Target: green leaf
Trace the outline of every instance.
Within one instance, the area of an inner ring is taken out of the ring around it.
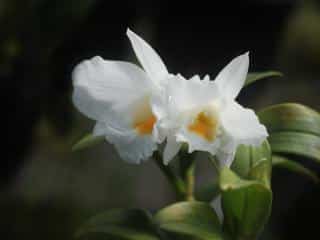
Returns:
[[[314,160],[320,163],[320,137],[310,134],[298,132],[278,132],[270,135],[269,140],[272,150],[272,152],[277,153],[288,154],[292,154],[306,157]]]
[[[277,167],[286,169],[293,172],[303,175],[310,178],[312,180],[316,183],[319,183],[319,179],[320,180],[316,173],[309,169],[305,167],[299,163],[282,156],[278,155],[273,155],[272,157],[272,161],[273,167]]]
[[[243,178],[247,178],[251,167],[251,146],[241,145],[239,146],[238,147],[235,156],[233,163],[232,161],[231,169]]]
[[[257,147],[248,146],[244,145],[240,145],[237,150],[235,157],[235,159],[232,164],[231,169],[237,174],[241,177],[248,180],[256,180],[260,181],[266,185],[270,187],[272,165],[271,167],[271,151],[268,141],[264,141],[261,146]],[[220,193],[220,190],[218,182],[213,182],[197,190],[196,194],[196,198],[202,201],[210,201]]]
[[[262,160],[256,163],[250,170],[248,174],[248,179],[255,180],[262,182],[265,186],[270,188],[271,180],[271,172],[272,170],[271,157],[268,157],[268,160]]]
[[[276,71],[267,71],[263,72],[256,72],[248,73],[247,78],[245,82],[245,86],[249,85],[254,82],[267,78],[274,77],[281,77],[284,75],[280,72]]]
[[[73,145],[72,150],[73,151],[77,151],[82,150],[89,147],[93,146],[102,142],[105,138],[104,136],[93,136],[92,134],[88,134],[86,135],[80,139],[77,143]]]
[[[299,132],[308,133],[320,136],[320,114],[308,107],[304,106],[300,104],[292,103],[285,103],[271,106],[264,109],[258,112],[258,116],[262,124],[264,124],[267,128],[269,133],[273,134],[271,133],[282,131],[292,131]]]
[[[294,103],[287,103],[283,104],[280,104],[268,107],[257,113],[262,124],[266,126],[270,135],[268,139],[270,143],[273,153],[288,154],[292,154],[303,157],[309,158],[318,162],[320,161],[320,114],[312,109],[303,105]],[[291,170],[297,168],[301,169],[302,166],[298,167],[296,164],[293,168],[294,161],[289,163],[281,162],[282,166],[288,165]]]
[[[269,187],[264,184],[260,181],[254,180],[244,180],[239,177],[231,170],[227,168],[223,168],[220,175],[220,186],[222,193],[222,204],[225,218],[224,220],[225,227],[232,236],[237,239],[256,239],[263,228],[269,217],[272,203],[272,193]]]
[[[127,210],[125,209],[114,209],[98,215],[93,217],[86,222],[75,234],[76,238],[78,238],[86,235],[97,234],[102,234],[106,235],[109,239],[140,240],[159,240],[156,229],[153,224],[151,216],[146,212],[142,210],[138,209]]]
[[[215,212],[213,208],[207,203],[194,201],[188,202],[183,202],[172,205],[165,208],[159,211],[156,215],[154,219],[158,224],[160,228],[171,233],[175,233],[179,236],[184,236],[195,237],[196,239],[207,240],[214,240],[223,239],[221,225]]]
[[[224,217],[224,225],[228,234],[232,236],[232,239],[256,239],[256,238],[263,228],[269,217],[272,204],[272,194],[270,186],[272,165],[271,158],[271,149],[267,140],[257,147],[241,145],[238,147],[235,158],[231,167],[233,169],[223,168],[220,173],[219,185],[222,198],[222,202]]]
[[[239,146],[236,153],[235,158],[232,164],[231,169],[242,178],[250,180],[257,180],[263,183],[268,186],[270,185],[271,171],[272,168],[271,163],[271,150],[268,141],[264,141],[261,146],[257,147],[242,145]]]

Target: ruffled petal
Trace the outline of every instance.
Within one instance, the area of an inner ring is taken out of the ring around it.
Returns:
[[[212,141],[208,141],[202,137],[198,136],[200,135],[195,134],[188,129],[188,123],[181,128],[177,131],[176,136],[177,141],[183,143],[187,143],[188,145],[188,152],[191,153],[195,151],[203,151],[211,153],[213,155],[215,155],[218,151],[221,145],[221,143],[220,138],[217,138]]]
[[[116,129],[111,127],[106,123],[98,122],[94,129],[94,135],[104,135],[106,138],[106,140],[114,145],[120,157],[125,161],[129,163],[138,164],[149,159],[152,155],[152,154],[157,148],[157,144],[153,140],[151,135],[142,135],[144,136],[139,135],[133,130]]]
[[[177,142],[183,143],[187,143],[189,147],[189,152],[197,151],[209,151],[212,155],[216,153],[220,145],[219,139],[215,140],[216,136],[215,127],[214,125],[212,130],[208,125],[208,131],[205,130],[206,126],[199,125],[199,134],[197,134],[197,125],[192,132],[192,125],[198,115],[206,114],[208,113],[214,122],[207,123],[215,125],[218,124],[218,120],[216,114],[215,114],[219,107],[219,94],[217,86],[206,77],[204,82],[197,74],[189,80],[184,79],[181,75],[177,75],[177,76],[169,80],[166,91],[169,99],[167,109],[167,117],[163,122],[164,128],[168,128],[170,129],[169,133],[175,136]]]
[[[188,80],[181,76],[180,74],[175,77],[169,79],[166,90],[168,95],[170,99],[168,106],[168,111],[173,114],[175,114],[191,110],[195,108],[202,107],[215,100],[219,98],[219,94],[217,86],[212,82],[199,80],[201,78],[197,75]]]
[[[267,138],[268,134],[265,126],[260,123],[258,118],[254,112],[250,109],[245,108],[236,102],[233,101],[228,103],[220,115],[221,121],[223,128],[226,133],[230,138],[230,142],[235,142],[238,144],[243,144],[247,145],[258,146]]]

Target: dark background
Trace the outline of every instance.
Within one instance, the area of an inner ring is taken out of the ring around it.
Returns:
[[[92,128],[93,123],[77,112],[71,102],[72,85],[70,75],[73,67],[80,61],[98,54],[107,59],[136,61],[125,33],[127,26],[149,42],[159,52],[171,73],[181,73],[188,77],[198,73],[202,76],[208,73],[213,77],[231,58],[250,50],[251,62],[250,71],[259,71],[272,69],[283,71],[285,77],[260,82],[242,92],[239,101],[245,105],[258,109],[271,104],[283,102],[299,102],[320,110],[319,82],[320,74],[320,4],[316,1],[265,0],[221,1],[158,1],[48,0],[0,0],[0,73],[2,104],[2,133],[0,177],[0,223],[1,239],[71,239],[73,231],[86,218],[99,211],[113,207],[141,207],[155,210],[171,202],[174,198],[168,184],[152,162],[136,166],[129,165],[120,160],[112,146],[106,143],[90,149],[75,153],[70,152],[72,144]],[[319,187],[303,177],[281,170],[275,170],[273,175],[274,205],[271,219],[261,239],[318,239],[317,235],[320,195]],[[198,179],[203,182],[211,177],[205,162],[200,162],[197,171]],[[319,167],[310,161],[305,163],[319,172]]]

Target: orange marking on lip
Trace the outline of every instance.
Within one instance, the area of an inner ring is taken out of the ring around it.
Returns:
[[[217,132],[217,127],[218,123],[217,123],[216,119],[206,115],[204,112],[200,112],[197,116],[193,123],[188,126],[189,131],[190,131],[198,135],[206,140],[210,142],[214,140],[216,136]]]
[[[134,128],[137,130],[140,135],[144,135],[151,134],[153,130],[153,127],[157,119],[156,118],[152,113],[150,116],[142,121],[138,122],[134,124]]]

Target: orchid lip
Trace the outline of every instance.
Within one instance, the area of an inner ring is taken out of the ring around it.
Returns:
[[[202,112],[198,113],[191,123],[191,124],[188,125],[188,130],[209,142],[213,142],[216,138],[218,134],[219,122],[217,117],[215,114],[211,114],[205,111],[200,111]]]
[[[155,116],[152,113],[149,117],[140,122],[138,122],[134,124],[134,128],[135,128],[139,135],[148,135],[152,133],[154,125],[155,124],[157,120]]]
[[[134,110],[133,121],[132,126],[136,131],[139,135],[151,135],[153,131],[154,125],[156,124],[157,120],[156,116],[153,113],[151,107],[150,100],[150,96],[146,95],[139,100]]]

